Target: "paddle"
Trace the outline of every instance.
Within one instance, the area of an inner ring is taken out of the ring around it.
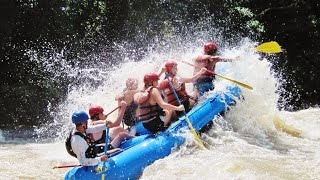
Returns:
[[[112,151],[111,149],[112,152],[108,154],[108,158],[115,156],[121,153],[122,152],[123,152],[128,149],[132,147],[130,146],[124,149],[120,149],[116,151]],[[79,164],[75,165],[57,165],[53,167],[53,169],[62,168],[66,168],[73,167],[82,166]]]
[[[108,151],[109,137],[109,129],[111,128],[107,127],[106,131],[105,140],[106,142],[104,150],[104,154],[108,156],[109,158],[108,154],[107,149]],[[108,112],[107,116],[113,112],[117,109],[121,107],[119,106],[113,110],[109,113]],[[105,169],[105,165],[106,161],[103,162],[103,167],[101,171],[104,171]],[[105,174],[102,174],[101,179],[102,180],[106,179],[105,178]]]
[[[191,131],[195,138],[198,145],[204,149],[205,149],[205,147],[197,133],[193,127],[185,111],[183,111],[184,115],[186,118],[186,120]],[[169,76],[167,72],[165,78],[167,78],[168,80],[169,85],[174,94],[175,97],[178,102],[179,105],[181,105],[180,99],[179,99],[175,89],[170,80],[169,80]]]
[[[53,167],[53,169],[61,168],[65,168],[74,167],[81,166],[79,164],[77,165],[58,165]]]
[[[287,124],[278,116],[276,116],[273,118],[273,122],[274,124],[276,129],[286,133],[294,137],[301,137],[303,136],[303,132],[301,130],[294,128],[294,127]]]
[[[110,155],[114,155],[112,154],[108,155],[107,151],[109,142],[109,129],[107,126],[106,133],[106,142],[104,150],[104,154],[108,156],[108,158],[112,156]],[[53,167],[53,169],[60,168],[66,168],[73,167],[82,166],[78,164],[79,165],[58,165]],[[112,111],[112,112],[108,113],[108,115],[110,114],[114,111],[120,107],[117,107],[117,108]],[[103,169],[105,169],[105,161],[103,164]],[[104,180],[104,174],[103,174],[101,179]],[[119,153],[114,152],[117,154]]]
[[[117,107],[107,114],[104,116],[108,116],[115,111],[121,107],[119,106]]]
[[[78,164],[79,165],[58,165],[53,167],[53,169],[60,168],[66,168],[73,167],[82,166]],[[104,116],[108,116],[119,108],[121,107],[119,106],[115,108],[111,111]],[[106,140],[110,140],[108,138],[109,132],[109,128],[107,128],[106,136]],[[108,143],[106,143],[105,148],[106,149],[104,149],[106,156],[107,154],[109,158],[112,154],[110,156],[108,155],[106,150],[107,150],[107,147]]]
[[[108,152],[107,152],[109,141],[109,129],[111,128],[107,127],[106,132],[106,137],[105,135],[106,141],[105,139],[106,142],[104,150],[104,154],[108,156]],[[105,178],[105,174],[103,173],[101,177],[101,180],[104,180]],[[103,164],[103,169],[101,170],[105,170],[105,165],[106,161],[104,161]]]
[[[277,42],[273,41],[269,42],[263,43],[256,47],[254,50],[257,51],[265,53],[278,53],[282,52],[281,47]]]
[[[246,84],[230,78],[224,76],[216,73],[212,71],[208,70],[207,71],[207,72],[213,75],[215,75],[227,80],[228,80],[241,86],[248,89],[252,90],[253,88],[249,85]],[[188,62],[182,60],[178,60],[180,61],[191,66],[195,67],[194,65]]]

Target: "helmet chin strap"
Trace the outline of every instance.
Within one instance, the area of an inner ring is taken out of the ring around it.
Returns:
[[[84,129],[84,133],[86,133],[87,125],[87,121],[86,123],[86,127],[85,125],[82,125],[83,129]]]

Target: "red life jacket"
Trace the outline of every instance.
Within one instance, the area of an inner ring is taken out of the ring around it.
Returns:
[[[161,81],[159,87],[164,93],[166,97],[165,98],[167,102],[168,103],[177,106],[179,106],[179,103],[176,98],[175,95],[170,86],[169,83],[168,79],[165,79]],[[179,90],[176,90],[176,92],[178,96],[179,100],[182,102],[183,105],[183,102],[188,101],[189,97],[187,94],[185,86],[185,83],[181,83]]]
[[[154,87],[150,87],[144,91],[144,93],[146,92],[148,93],[148,97],[147,98],[144,102],[142,101],[139,102],[138,110],[137,115],[138,113],[138,120],[144,122],[148,122],[154,119],[158,116],[164,116],[165,114],[165,113],[161,107],[157,104],[153,105],[151,105],[149,100],[150,98],[150,93]],[[145,97],[140,98],[143,99],[145,99]]]

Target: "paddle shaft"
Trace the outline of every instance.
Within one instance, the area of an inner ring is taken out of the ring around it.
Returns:
[[[107,114],[104,116],[108,116],[115,111],[121,107],[119,106],[117,107]]]
[[[237,84],[243,87],[251,90],[253,89],[252,86],[246,84],[230,78],[224,76],[216,73],[210,70],[205,70],[210,74],[215,75],[224,79],[228,80]],[[181,60],[181,62],[182,62],[189,65],[193,67],[197,67],[196,66],[188,62]]]
[[[109,129],[111,128],[107,127],[106,132],[105,139],[106,145],[105,143],[104,154],[107,155],[108,155],[107,150],[108,150],[109,138]]]
[[[107,154],[109,158],[109,155],[107,153],[108,142],[109,138],[108,139],[109,133],[109,128],[107,128],[106,136],[106,140],[107,142],[105,146],[105,151],[104,149],[106,156]],[[53,169],[59,168],[63,168],[76,167],[81,165],[57,165],[59,166],[54,166]],[[117,107],[107,114],[105,115],[107,116],[114,112],[115,111],[121,107],[119,106]]]
[[[107,153],[109,141],[109,129],[111,128],[107,127],[106,132],[105,138],[107,138],[105,140],[106,142],[104,150],[104,154],[108,156],[108,151]],[[101,179],[101,180],[105,180],[105,174],[102,174]],[[103,164],[103,169],[105,169],[105,165],[106,161],[104,161]],[[114,111],[117,109],[112,110]]]
[[[186,120],[191,131],[197,141],[198,145],[199,145],[203,148],[205,148],[205,147],[202,142],[200,138],[193,127],[184,109],[183,111],[184,115],[186,118]],[[168,73],[167,72],[165,77],[169,80],[168,81],[169,85],[174,94],[175,97],[178,102],[179,105],[182,105],[174,87],[171,82],[170,82]]]
[[[218,74],[215,73],[215,72],[208,70],[207,71],[207,72],[213,75],[215,75],[221,78],[228,80],[241,86],[251,90],[253,89],[252,86],[248,85],[233,79],[231,79],[222,75]]]
[[[53,167],[53,169],[62,168],[66,168],[73,167],[82,166],[78,164],[76,165],[58,165]],[[121,153],[122,152],[125,150],[130,148],[131,146],[130,147],[116,151],[107,155],[108,157],[109,158]]]
[[[104,150],[104,154],[108,156],[108,152],[107,149],[108,151],[109,137],[109,129],[111,128],[107,127],[106,131],[105,140],[106,142]],[[121,107],[119,106],[117,107],[110,112],[105,116],[107,116],[114,112],[115,111],[119,108]],[[101,179],[102,180],[106,179],[105,178],[105,174],[102,174]],[[104,161],[103,164],[103,169],[105,169],[105,165],[106,161]]]
[[[65,168],[74,167],[81,166],[79,165],[57,165],[59,166],[54,166],[53,169],[61,168]]]

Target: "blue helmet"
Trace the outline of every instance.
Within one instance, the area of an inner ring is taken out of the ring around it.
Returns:
[[[87,122],[87,121],[89,118],[88,114],[84,111],[77,111],[73,113],[72,116],[72,121],[74,124],[78,124],[82,122]]]

